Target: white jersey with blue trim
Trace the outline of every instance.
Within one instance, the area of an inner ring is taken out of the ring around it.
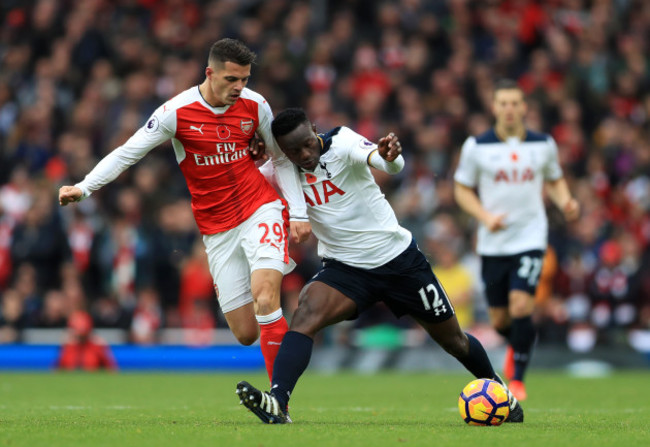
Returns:
[[[471,188],[477,188],[481,203],[485,210],[494,215],[504,214],[505,229],[491,232],[481,223],[478,230],[477,252],[482,255],[510,255],[534,249],[546,249],[548,226],[542,192],[544,181],[552,181],[560,179],[563,174],[559,164],[557,147],[552,136],[527,130],[524,141],[512,136],[506,141],[501,141],[493,129],[477,137],[468,137],[462,148],[459,164],[454,177],[454,181]]]
[[[399,255],[408,247],[412,239],[411,233],[399,224],[392,208],[375,182],[369,166],[370,161],[375,167],[374,157],[380,158],[376,145],[347,127],[339,127],[319,136],[324,146],[319,164],[313,172],[300,169],[300,178],[307,205],[307,211],[314,235],[318,238],[318,253],[321,257],[334,259],[351,266],[368,269],[383,265]],[[404,164],[401,156],[395,161]]]

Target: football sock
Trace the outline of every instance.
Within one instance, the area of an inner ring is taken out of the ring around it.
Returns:
[[[313,341],[310,337],[295,331],[288,331],[285,336],[276,358],[272,381],[271,394],[275,396],[283,410],[287,407],[292,392],[298,380],[308,366],[311,357],[313,345]]]
[[[260,340],[261,350],[263,355],[268,376],[270,381],[272,379],[274,362],[277,355],[284,336],[288,329],[288,325],[282,313],[282,309],[280,308],[268,315],[262,316],[258,315],[256,318],[260,326]]]
[[[513,380],[522,381],[529,362],[533,344],[536,336],[536,331],[530,315],[526,317],[513,319],[512,326],[512,331],[510,339],[510,343],[513,349],[514,353],[515,371]]]
[[[511,339],[510,338],[511,333],[512,329],[512,326],[508,326],[508,327],[500,329],[498,328],[495,329],[499,334],[507,340]]]
[[[467,356],[464,358],[457,358],[465,367],[471,373],[478,378],[494,378],[496,374],[485,350],[481,343],[476,338],[470,334],[466,333],[469,340],[469,350]]]

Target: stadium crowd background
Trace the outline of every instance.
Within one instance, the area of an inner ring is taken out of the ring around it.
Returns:
[[[556,139],[566,177],[583,210],[579,221],[567,227],[558,211],[549,207],[550,246],[538,295],[537,319],[541,342],[568,345],[574,350],[587,351],[597,344],[628,343],[630,334],[650,329],[650,74],[650,3],[640,0],[487,0],[313,1],[159,0],[3,0],[0,13],[0,343],[20,342],[23,329],[62,327],[73,310],[87,309],[97,327],[126,329],[133,343],[156,343],[158,329],[227,327],[218,312],[202,245],[190,209],[188,192],[169,143],[155,150],[111,184],[78,205],[59,209],[56,198],[59,185],[79,182],[98,160],[136,131],[160,103],[202,80],[208,48],[219,37],[238,37],[259,54],[249,86],[266,97],[275,112],[291,106],[303,106],[321,131],[345,124],[374,141],[391,130],[402,140],[407,168],[397,177],[376,176],[402,224],[411,230],[429,257],[456,307],[462,325],[497,345],[498,337],[487,328],[477,260],[472,244],[475,223],[454,204],[452,178],[461,144],[468,135],[481,133],[491,125],[490,107],[493,82],[504,77],[516,79],[529,98],[528,127],[550,133]],[[314,240],[291,249],[299,268],[283,282],[283,303],[288,316],[296,306],[299,289],[316,270],[318,262]],[[395,321],[381,306],[354,324],[360,328],[382,323],[398,327],[410,326],[408,321]]]

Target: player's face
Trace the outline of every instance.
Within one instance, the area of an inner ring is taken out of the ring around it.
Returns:
[[[240,96],[250,77],[251,73],[251,65],[239,65],[233,62],[227,61],[224,63],[218,62],[206,68],[206,75],[209,81],[209,85],[211,94],[211,98],[208,99],[211,104],[218,106],[224,106],[234,104]]]
[[[513,127],[521,125],[527,109],[522,90],[516,89],[504,89],[496,92],[493,103],[493,111],[498,125],[501,125],[507,127]]]
[[[299,125],[297,128],[285,135],[277,138],[278,144],[289,160],[304,170],[313,171],[318,165],[321,152],[321,143],[317,136],[313,127],[310,123],[305,122]]]

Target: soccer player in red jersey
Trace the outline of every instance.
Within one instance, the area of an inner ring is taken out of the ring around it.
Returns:
[[[210,50],[204,81],[172,98],[157,109],[146,123],[124,144],[109,154],[77,185],[60,187],[59,196],[60,205],[81,200],[108,183],[158,145],[171,139],[176,158],[191,193],[194,216],[203,237],[218,300],[230,328],[240,343],[250,345],[260,337],[262,351],[270,378],[274,360],[287,327],[280,305],[280,287],[283,276],[295,266],[288,254],[287,228],[289,219],[292,239],[300,243],[309,236],[311,229],[306,212],[306,206],[296,169],[277,147],[271,132],[272,111],[262,96],[246,87],[256,55],[241,42],[233,39],[220,39]],[[256,133],[262,136],[277,173],[278,185],[289,205],[290,217],[285,203],[256,167],[249,151],[249,143]]]

